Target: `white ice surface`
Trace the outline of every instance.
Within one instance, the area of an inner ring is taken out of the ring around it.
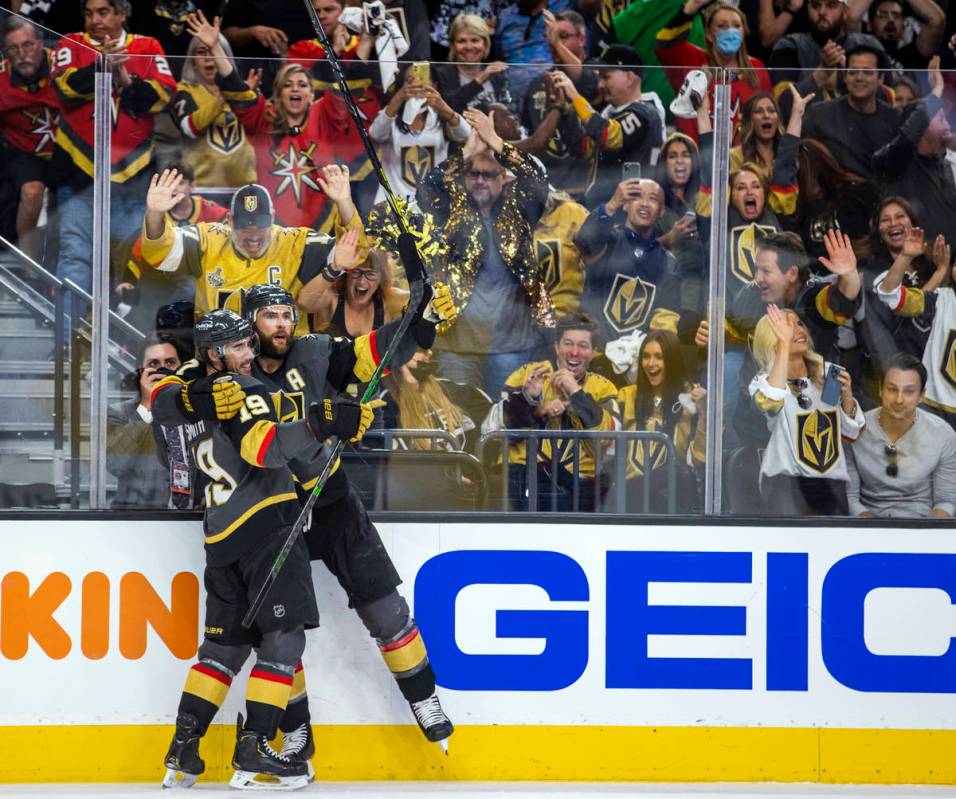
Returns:
[[[633,796],[642,799],[707,799],[721,797],[745,797],[749,799],[844,799],[848,797],[893,797],[897,799],[912,797],[946,797],[956,799],[956,786],[837,786],[810,784],[706,784],[534,783],[384,783],[365,782],[361,783],[317,783],[297,792],[233,792],[224,784],[200,784],[189,791],[175,792],[150,785],[110,784],[60,785],[0,785],[0,797],[23,797],[27,799],[68,799],[72,797],[105,797],[109,799],[144,799],[151,797],[170,799],[199,799],[203,796],[230,794],[235,797],[255,795],[278,796],[320,796],[324,799],[410,799],[420,797],[453,797],[457,799],[534,799],[548,797],[563,799],[596,799]]]

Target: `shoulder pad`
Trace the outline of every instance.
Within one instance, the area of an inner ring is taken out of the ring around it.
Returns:
[[[205,370],[201,363],[196,359],[192,359],[182,364],[175,374],[180,377],[186,380],[191,380],[199,378],[205,374]]]

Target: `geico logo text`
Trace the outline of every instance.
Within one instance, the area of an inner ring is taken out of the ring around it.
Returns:
[[[747,636],[747,607],[728,605],[669,605],[649,602],[650,583],[752,583],[753,553],[692,551],[609,551],[605,553],[605,597],[591,597],[588,576],[577,560],[555,551],[458,550],[439,554],[421,566],[415,584],[415,614],[441,685],[458,690],[551,691],[571,686],[584,674],[589,658],[589,614],[605,613],[604,686],[613,689],[680,689],[753,690],[753,658],[650,657],[647,642],[650,636]],[[947,611],[956,601],[956,554],[863,553],[846,556],[832,564],[820,580],[811,585],[808,553],[766,553],[766,583],[756,601],[765,606],[765,682],[767,691],[808,691],[810,623],[818,624],[823,665],[831,677],[851,690],[880,692],[956,693],[956,644],[950,636],[952,615],[912,619],[912,624],[931,625],[949,645],[939,654],[876,654],[867,647],[864,625],[866,597],[877,589],[935,589]],[[456,639],[457,620],[456,601],[467,586],[531,585],[542,588],[551,602],[587,602],[588,609],[506,609],[499,604],[481,609],[494,612],[494,639],[534,639],[544,644],[541,654],[510,654],[463,651]]]
[[[143,574],[131,571],[120,577],[118,589],[103,572],[92,572],[85,575],[79,587],[78,598],[71,578],[62,572],[53,572],[31,587],[28,576],[20,572],[9,572],[0,581],[0,654],[13,661],[27,655],[30,637],[50,659],[66,658],[77,641],[83,655],[91,660],[106,656],[110,646],[110,601],[118,602],[118,649],[123,657],[134,660],[143,657],[147,648],[147,630],[150,626],[169,650],[178,658],[189,659],[195,655],[198,643],[199,583],[196,575],[185,571],[175,574],[168,588],[170,599],[168,606]],[[80,603],[80,622],[78,630],[66,630],[54,615],[66,603],[78,599]]]

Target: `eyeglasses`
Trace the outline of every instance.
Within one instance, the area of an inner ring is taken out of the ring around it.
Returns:
[[[4,48],[6,55],[10,56],[17,57],[21,54],[26,55],[35,51],[39,47],[39,42],[35,41],[28,41],[20,45],[11,45]]]
[[[797,392],[797,400],[799,407],[803,410],[807,410],[811,408],[813,403],[812,399],[809,395],[805,393],[809,385],[809,381],[804,378],[798,378],[787,381]]]
[[[347,272],[347,277],[352,280],[359,280],[360,278],[364,278],[370,281],[378,277],[378,272],[374,270],[362,269],[356,269]]]
[[[897,21],[901,20],[903,16],[901,12],[898,12],[881,9],[875,12],[875,18],[883,20],[892,19]]]
[[[884,448],[884,453],[890,461],[886,467],[886,475],[893,478],[897,477],[899,473],[898,458],[898,450],[896,446],[888,444]]]
[[[465,174],[466,177],[472,180],[478,180],[491,181],[499,178],[503,174],[503,170],[494,171],[486,170],[472,170]]]

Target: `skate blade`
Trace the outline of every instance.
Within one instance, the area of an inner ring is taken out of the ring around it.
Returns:
[[[253,772],[240,771],[236,770],[229,783],[230,787],[241,790],[260,791],[288,791],[301,789],[307,786],[309,779],[307,775],[291,777],[281,777]]]
[[[162,782],[163,788],[191,788],[196,782],[199,776],[169,768]]]

